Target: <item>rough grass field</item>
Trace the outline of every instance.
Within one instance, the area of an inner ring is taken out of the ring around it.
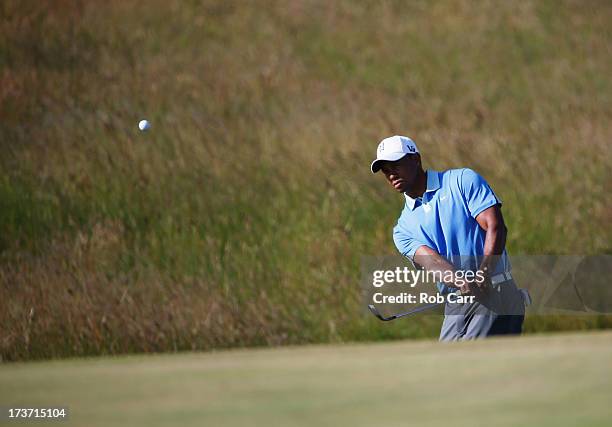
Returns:
[[[439,169],[467,166],[482,172],[504,202],[510,254],[609,254],[612,239],[610,185],[612,126],[611,39],[612,3],[608,1],[360,1],[76,1],[7,0],[0,7],[0,357],[9,360],[85,355],[434,336],[439,319],[418,318],[408,326],[389,327],[363,315],[358,286],[361,256],[395,254],[390,232],[403,202],[368,170],[380,138],[397,133],[415,137],[427,166]],[[527,330],[604,327],[610,323],[593,316],[580,319],[527,319]],[[151,132],[139,134],[136,125],[144,117],[152,122]]]
[[[70,406],[70,421],[66,425],[99,426],[123,425],[136,426],[178,425],[243,426],[400,426],[411,425],[444,426],[609,426],[612,421],[612,383],[612,332],[594,332],[577,335],[558,334],[445,345],[427,341],[361,345],[310,346],[298,348],[223,351],[205,354],[189,354],[166,356],[138,356],[0,365],[0,400],[4,406],[41,404]]]

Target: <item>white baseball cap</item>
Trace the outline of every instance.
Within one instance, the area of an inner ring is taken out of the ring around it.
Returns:
[[[420,153],[415,143],[409,137],[395,135],[384,139],[379,144],[377,150],[377,158],[371,163],[371,169],[372,173],[377,173],[380,169],[382,161],[395,161],[400,159],[407,154],[413,154]]]

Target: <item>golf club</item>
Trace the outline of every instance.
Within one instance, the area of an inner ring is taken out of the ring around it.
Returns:
[[[440,302],[442,303],[437,303],[429,304],[416,308],[406,312],[391,316],[387,317],[382,316],[381,314],[375,306],[371,304],[368,305],[369,310],[379,319],[382,321],[389,321],[414,314],[434,308],[440,305],[444,304],[444,302]]]
[[[390,321],[399,318],[411,315],[431,309],[441,305],[445,304],[445,300],[441,302],[438,302],[424,305],[400,314],[394,315],[388,317],[384,317],[372,303],[368,305],[369,310],[379,319],[382,321]],[[450,292],[457,295],[464,295],[461,291]]]

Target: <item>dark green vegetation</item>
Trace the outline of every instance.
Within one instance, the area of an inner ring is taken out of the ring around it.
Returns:
[[[438,169],[469,166],[484,174],[504,202],[511,253],[608,253],[612,239],[610,189],[611,154],[611,3],[606,1],[460,2],[333,1],[247,3],[235,1],[80,2],[2,1],[0,37],[0,350],[3,360],[114,353],[434,336],[440,319],[433,316],[387,326],[364,314],[358,287],[361,255],[394,254],[390,233],[403,201],[368,170],[378,140],[395,132],[412,136],[420,146],[426,165]],[[529,319],[528,331],[610,326],[609,318],[594,317]],[[150,119],[153,129],[144,135],[135,127],[140,118]]]
[[[204,354],[154,355],[0,365],[0,399],[4,406],[14,406],[30,402],[69,407],[69,426],[209,426],[319,426],[402,426],[406,425],[453,426],[491,425],[516,427],[609,426],[612,420],[610,376],[612,372],[612,332],[557,334],[444,345],[425,341],[360,345],[309,346],[296,348],[225,351]]]

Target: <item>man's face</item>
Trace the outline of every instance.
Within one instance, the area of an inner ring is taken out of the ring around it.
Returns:
[[[381,170],[392,187],[399,192],[403,193],[415,186],[418,172],[420,168],[420,156],[417,154],[408,154],[394,162],[388,161],[382,163]]]

